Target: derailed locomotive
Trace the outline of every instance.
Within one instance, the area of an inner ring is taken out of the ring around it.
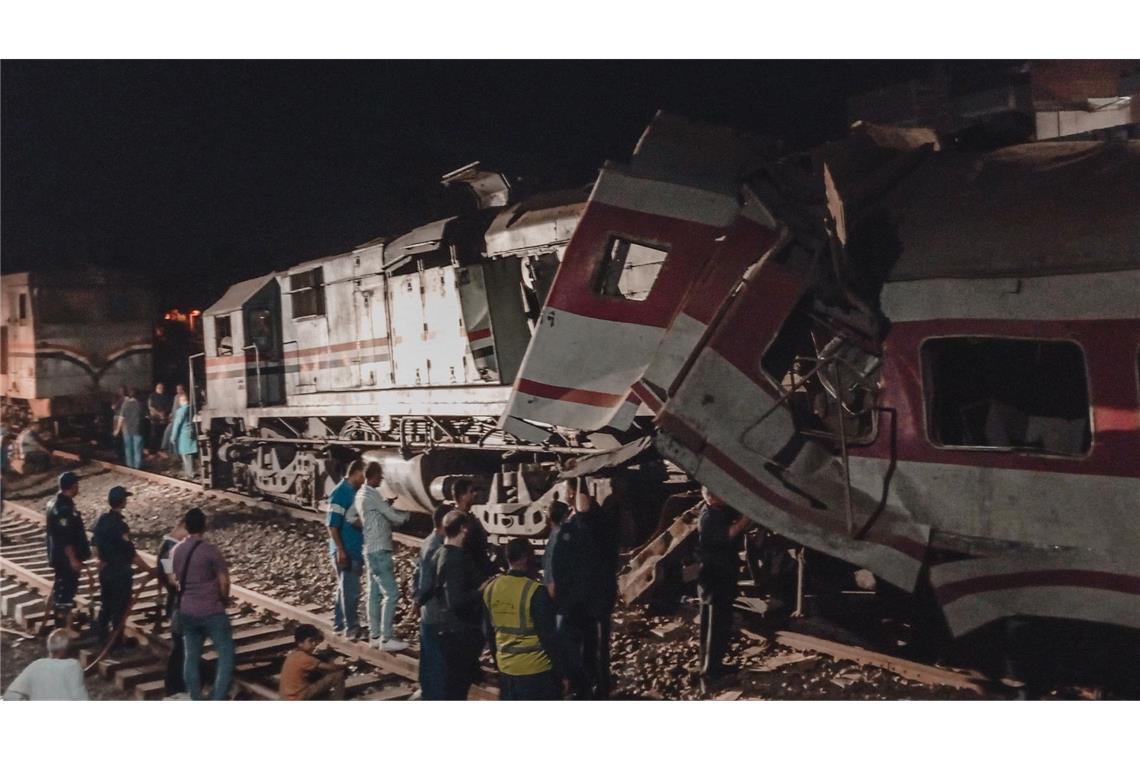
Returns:
[[[1140,147],[1135,142],[1031,144],[984,153],[941,151],[933,132],[860,126],[849,138],[800,156],[780,156],[755,137],[660,115],[646,131],[628,165],[607,164],[589,195],[506,204],[506,184],[474,167],[458,177],[479,191],[481,211],[236,285],[205,314],[207,402],[201,411],[205,475],[214,485],[234,485],[315,507],[350,455],[379,459],[402,506],[423,510],[442,498],[449,477],[473,475],[486,489],[476,513],[494,535],[542,535],[542,512],[570,458],[576,474],[621,469],[638,482],[621,495],[658,505],[669,489],[663,461],[711,488],[762,526],[800,544],[869,570],[904,592],[930,587],[955,636],[1010,615],[1037,615],[1140,628],[1140,397]]]
[[[562,461],[626,441],[633,433],[565,431],[537,446],[517,439],[497,426],[563,252],[586,202],[587,190],[547,194],[512,204],[506,180],[473,164],[444,179],[471,187],[477,203],[470,213],[432,222],[398,237],[372,241],[344,254],[305,263],[232,286],[204,315],[205,356],[191,360],[191,378],[199,388],[204,377],[208,401],[200,408],[204,478],[213,485],[239,488],[316,509],[349,460],[360,455],[384,463],[386,485],[403,508],[427,513],[444,496],[451,478],[464,475],[478,484],[483,498],[475,511],[496,537],[539,536],[545,529],[544,512]]]

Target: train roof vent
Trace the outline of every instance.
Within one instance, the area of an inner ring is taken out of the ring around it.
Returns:
[[[475,197],[479,209],[503,207],[510,203],[510,184],[505,175],[501,173],[484,170],[480,168],[480,162],[477,161],[444,175],[441,179],[441,184],[447,187],[457,184],[466,185]]]

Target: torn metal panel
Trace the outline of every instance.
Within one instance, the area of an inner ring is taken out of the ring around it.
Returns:
[[[441,179],[441,184],[448,186],[459,184],[466,186],[474,196],[479,209],[483,209],[506,206],[510,201],[510,184],[504,174],[482,169],[479,162],[474,162],[444,175]]]
[[[591,475],[596,475],[610,469],[630,464],[635,460],[644,455],[653,454],[653,438],[648,435],[617,448],[581,457],[570,466],[563,470],[559,479],[569,479]]]
[[[960,636],[995,620],[1019,615],[1082,620],[1135,627],[1140,619],[1140,565],[1135,558],[1112,558],[1086,551],[1069,549],[1052,551],[1015,551],[998,557],[950,562],[931,568],[930,577],[938,601],[955,636]]]

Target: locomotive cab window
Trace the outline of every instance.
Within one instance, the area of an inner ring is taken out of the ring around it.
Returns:
[[[596,279],[596,290],[600,295],[615,296],[634,301],[643,301],[647,299],[668,255],[667,250],[615,236],[610,240]]]
[[[305,317],[322,316],[326,314],[324,292],[323,273],[322,268],[318,267],[308,271],[290,275],[290,291],[292,306],[292,315],[294,319]]]
[[[233,345],[231,321],[231,315],[214,317],[215,347],[215,356],[228,356],[233,354]]]
[[[927,411],[926,422],[929,439],[938,446],[1025,451],[1035,453],[1076,456],[1088,452],[1091,444],[1090,407],[1086,368],[1082,350],[1071,342],[971,337],[928,339],[921,348]]]

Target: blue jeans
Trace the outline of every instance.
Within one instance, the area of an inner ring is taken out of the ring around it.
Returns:
[[[131,434],[124,432],[123,435],[124,457],[126,466],[137,469],[142,469],[143,436],[140,434]]]
[[[359,629],[358,608],[361,576],[363,572],[363,563],[362,558],[350,556],[351,566],[348,570],[343,570],[337,567],[335,552],[331,552],[330,557],[338,579],[337,590],[334,606],[334,629],[339,632],[353,633]]]
[[[435,626],[424,624],[421,619],[420,632],[421,636],[420,645],[419,678],[420,682],[422,699],[426,701],[442,700],[446,699],[446,676],[444,655],[439,634]]]
[[[235,650],[230,619],[224,612],[202,617],[181,614],[182,635],[184,647],[184,661],[183,670],[184,682],[192,700],[202,700],[199,667],[199,661],[202,654],[204,640],[207,636],[211,640],[218,655],[217,666],[212,695],[212,700],[226,700],[234,669]]]
[[[368,587],[367,608],[370,636],[374,639],[378,637],[386,640],[394,637],[394,617],[396,610],[399,591],[396,578],[392,551],[377,551],[366,554],[368,572]],[[381,596],[383,603],[381,608]]]

